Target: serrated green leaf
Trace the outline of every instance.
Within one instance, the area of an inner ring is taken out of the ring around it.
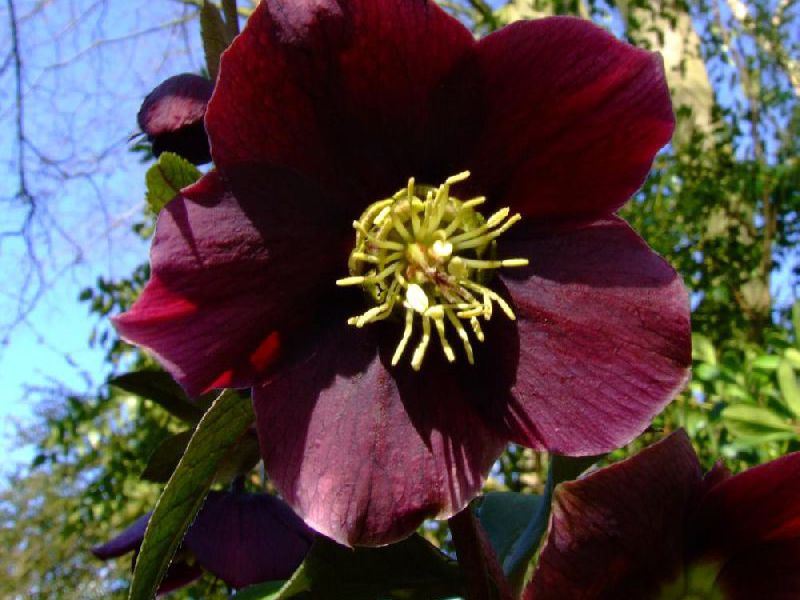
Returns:
[[[599,457],[567,457],[551,454],[548,476],[538,509],[532,516],[527,524],[525,529],[514,544],[503,565],[505,572],[514,593],[519,595],[525,586],[530,564],[539,550],[548,526],[554,490],[559,483],[574,479],[580,474],[597,461]]]
[[[137,371],[118,376],[108,380],[109,384],[153,402],[164,408],[167,412],[188,423],[193,424],[199,421],[210,403],[210,399],[206,397],[199,399],[196,403],[189,400],[180,385],[167,373],[160,371]]]
[[[201,34],[207,67],[211,80],[216,81],[219,69],[220,56],[229,44],[226,27],[219,10],[216,6],[207,0],[204,0],[200,13]]]
[[[178,194],[180,190],[197,181],[203,175],[193,164],[173,152],[163,152],[156,163],[149,168],[145,177],[147,191],[146,196],[146,201],[150,209],[154,214],[158,214],[170,200]]]
[[[764,407],[739,404],[726,407],[722,412],[721,416],[737,442],[747,445],[756,445],[769,442],[793,439],[797,437],[794,426],[779,415]]]
[[[137,560],[129,593],[129,600],[151,600],[165,574],[173,556],[202,503],[214,479],[221,461],[230,449],[241,437],[253,422],[254,416],[250,400],[231,390],[223,391],[200,421],[179,464],[159,498],[147,527]]]
[[[462,591],[461,576],[458,566],[420,536],[414,535],[404,541],[379,548],[345,548],[326,538],[317,537],[305,560],[292,577],[276,595],[266,597],[270,600],[283,600],[307,598],[315,600],[374,600],[380,598],[402,598],[406,600],[437,600],[459,595]]]
[[[779,386],[784,403],[796,417],[800,417],[800,386],[798,386],[796,375],[790,363],[786,360],[782,361],[777,370],[777,377]]]

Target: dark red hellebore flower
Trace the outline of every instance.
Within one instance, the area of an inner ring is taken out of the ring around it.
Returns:
[[[719,600],[795,600],[800,596],[800,453],[794,453],[732,477],[720,464],[704,476],[687,434],[681,431],[627,459],[556,489],[549,535],[532,581],[524,596],[525,600],[673,600],[696,599]]]
[[[313,534],[288,506],[271,495],[211,491],[190,527],[179,550],[159,588],[159,595],[188,585],[207,571],[235,589],[267,581],[288,579],[303,560],[313,540]],[[94,555],[104,560],[139,550],[150,516],[148,512],[113,540],[92,549]]]
[[[312,527],[344,544],[378,545],[405,538],[427,517],[447,517],[461,510],[479,491],[485,475],[508,441],[570,455],[596,454],[620,446],[638,435],[684,384],[690,359],[688,295],[676,273],[614,213],[643,182],[656,152],[670,139],[674,121],[660,57],[620,42],[590,22],[562,17],[513,24],[478,41],[458,22],[428,0],[264,0],[225,54],[205,119],[216,169],[182,192],[160,214],[151,254],[152,277],[137,304],[114,321],[123,337],[152,351],[191,395],[216,387],[251,386],[265,468],[285,499]]]
[[[154,155],[158,157],[164,151],[174,152],[195,164],[203,164],[211,161],[207,136],[203,121],[207,104],[213,92],[214,84],[206,78],[194,74],[186,73],[170,77],[159,85],[145,98],[137,116],[139,126],[151,142]]]

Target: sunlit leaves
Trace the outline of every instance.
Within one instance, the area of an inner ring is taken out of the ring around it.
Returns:
[[[152,213],[157,214],[168,202],[174,198],[181,189],[197,181],[201,175],[200,171],[191,163],[185,159],[171,152],[164,152],[153,166],[147,172],[145,177],[147,189],[146,198],[147,204]]]

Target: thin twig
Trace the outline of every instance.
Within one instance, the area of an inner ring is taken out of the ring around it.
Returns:
[[[6,0],[9,13],[9,21],[11,36],[11,52],[13,59],[15,87],[16,117],[15,122],[17,146],[17,166],[18,188],[17,197],[24,200],[33,205],[33,199],[28,190],[26,179],[25,164],[25,144],[24,103],[22,87],[23,65],[20,52],[15,5],[13,0]]]

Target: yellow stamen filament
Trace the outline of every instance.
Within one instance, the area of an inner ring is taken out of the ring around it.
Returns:
[[[515,318],[512,308],[503,297],[486,285],[492,271],[502,268],[525,267],[529,260],[521,258],[495,259],[496,239],[521,218],[519,214],[511,214],[508,208],[499,209],[486,220],[474,209],[486,201],[485,196],[462,201],[450,195],[452,186],[465,180],[470,172],[464,172],[449,178],[439,187],[418,185],[412,177],[406,186],[391,197],[372,204],[353,225],[356,232],[356,243],[348,264],[351,275],[336,281],[339,286],[360,285],[371,295],[377,304],[362,314],[348,319],[348,323],[359,328],[390,317],[398,306],[406,313],[402,336],[392,356],[392,365],[398,364],[414,334],[414,320],[421,319],[421,333],[410,360],[413,369],[420,370],[434,327],[444,355],[449,362],[456,361],[456,354],[447,337],[448,325],[454,329],[459,338],[468,362],[474,364],[474,354],[469,332],[463,323],[468,320],[473,336],[482,343],[485,338],[479,319],[487,321],[492,318],[495,303],[510,320]]]

